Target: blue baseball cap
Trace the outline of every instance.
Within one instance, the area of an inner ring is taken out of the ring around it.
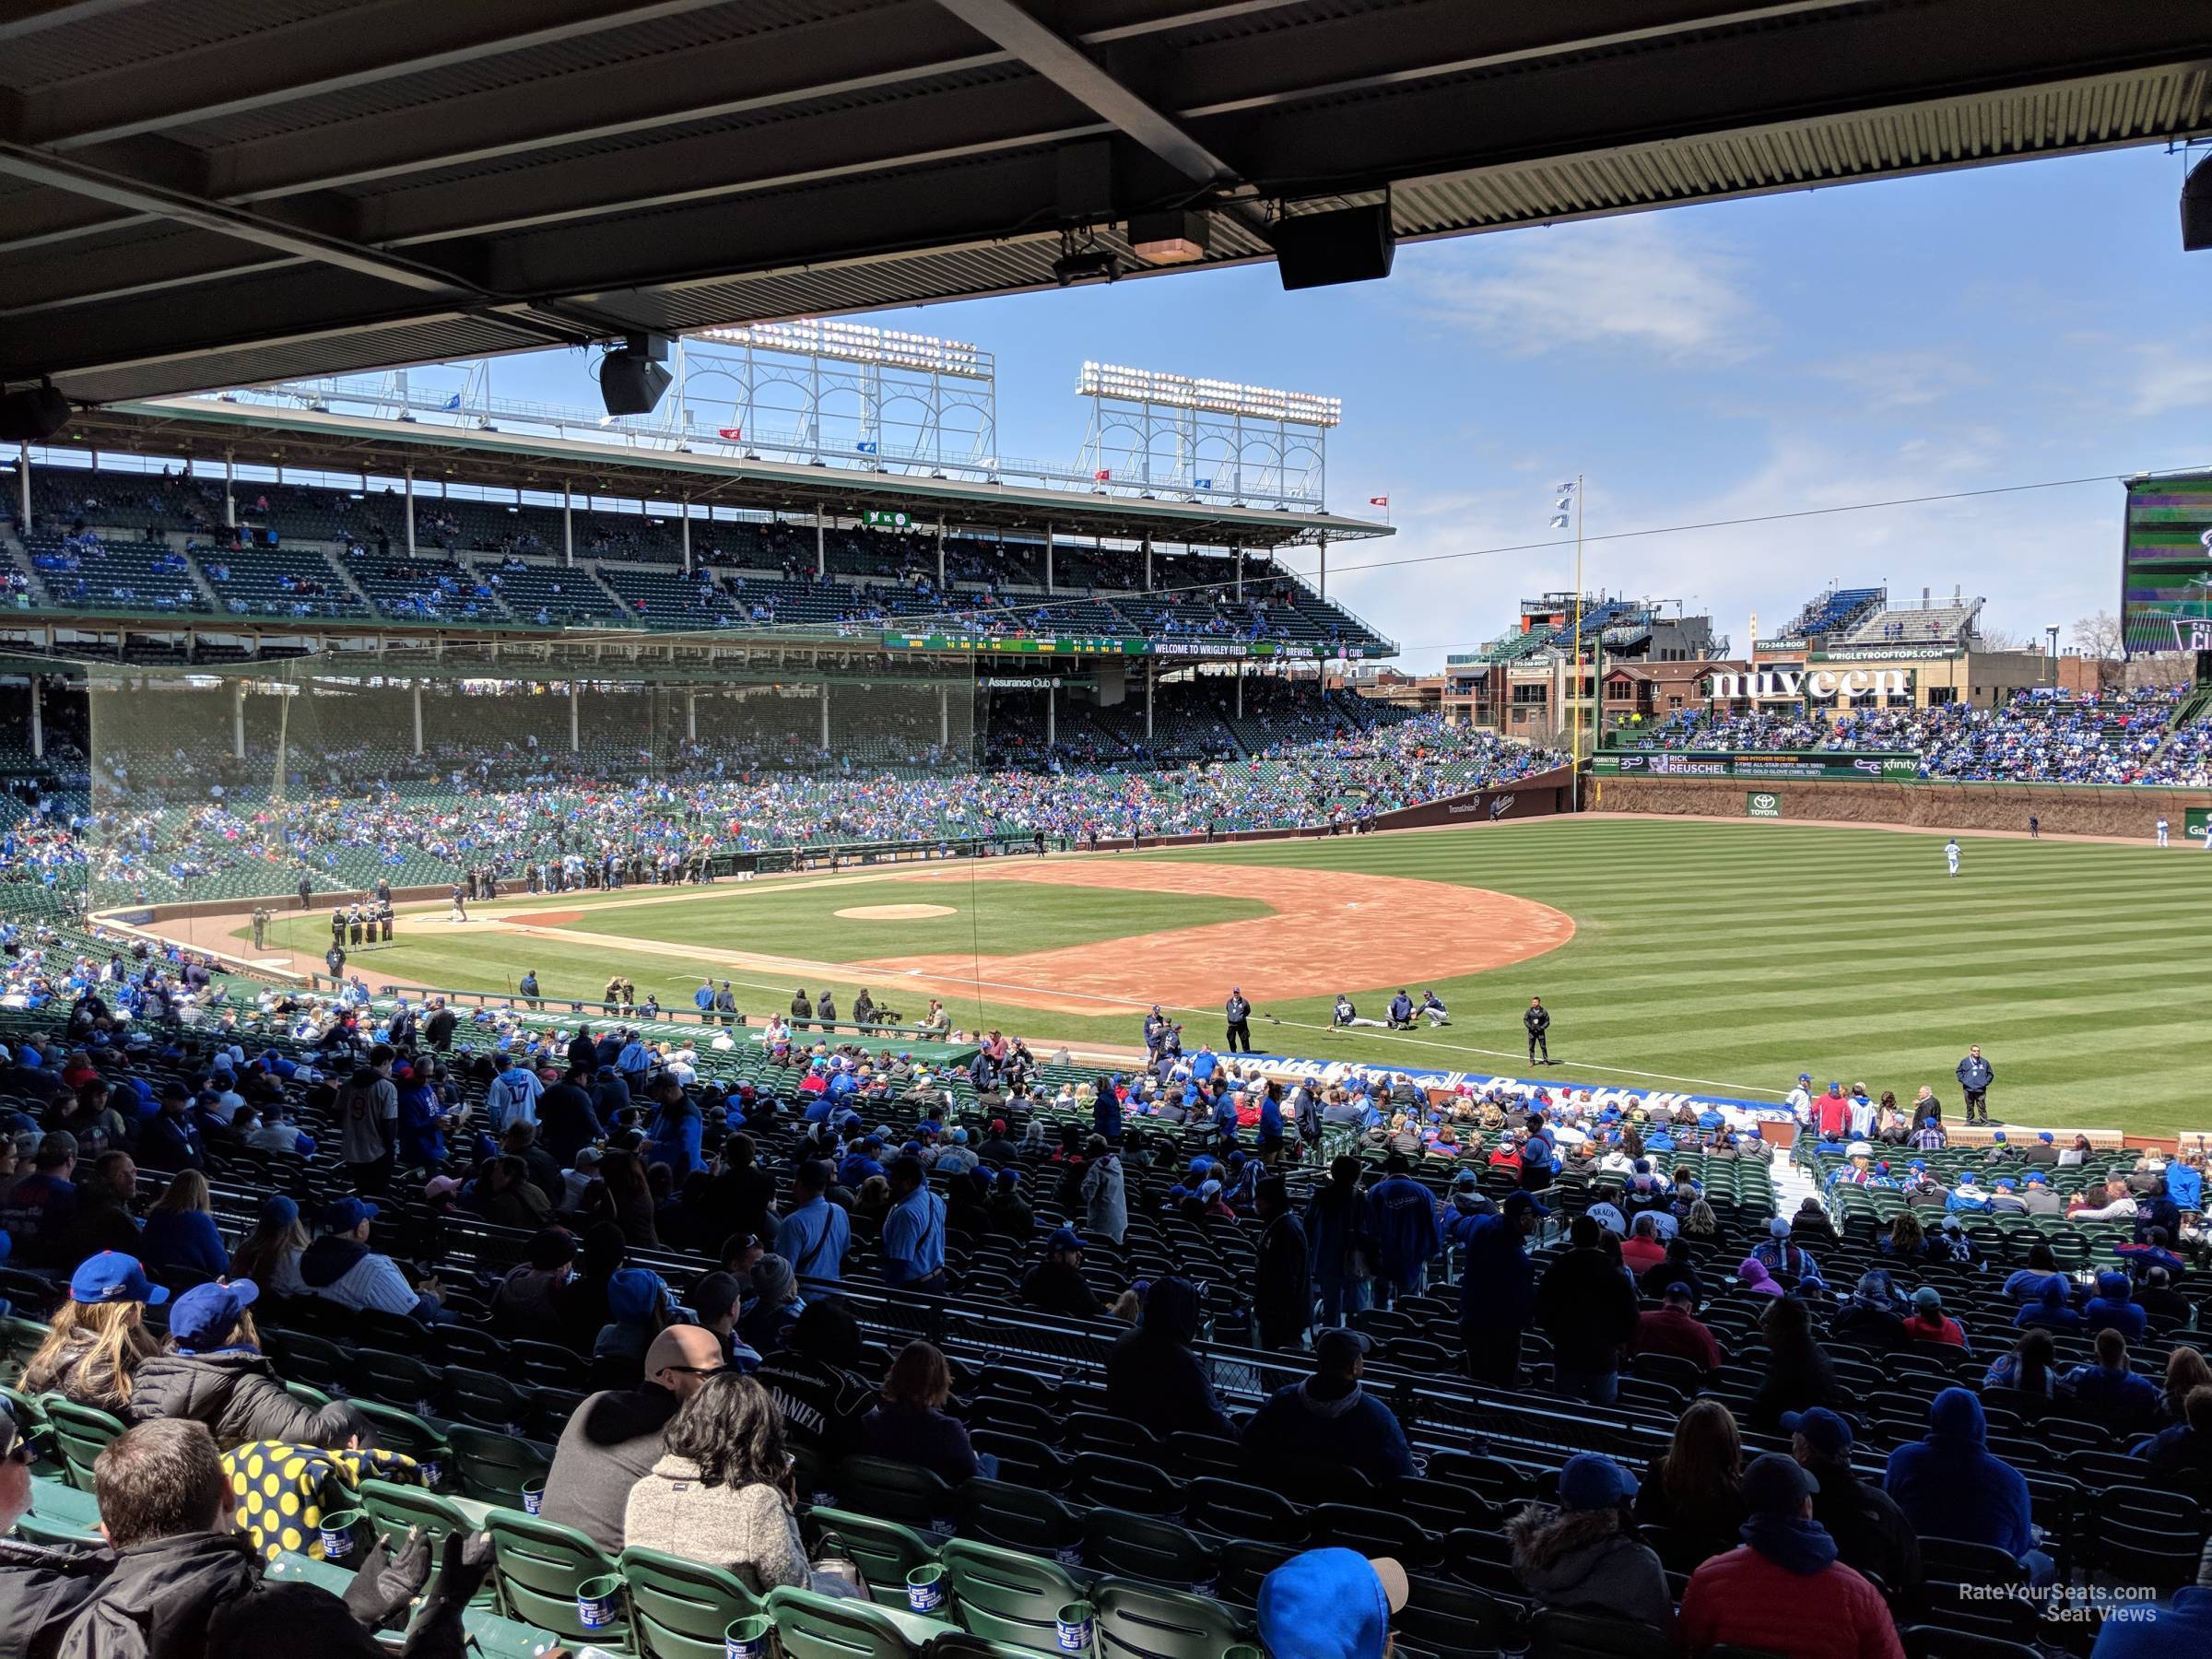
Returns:
[[[1785,1432],[1802,1435],[1819,1454],[1831,1460],[1841,1458],[1853,1446],[1853,1434],[1849,1421],[1826,1407],[1816,1407],[1806,1410],[1783,1413],[1779,1420]]]
[[[180,1350],[192,1351],[218,1343],[236,1327],[241,1313],[257,1300],[258,1288],[253,1281],[241,1279],[226,1283],[212,1283],[196,1286],[179,1296],[170,1312],[169,1326],[171,1335]]]
[[[1047,1253],[1056,1253],[1065,1252],[1081,1252],[1085,1247],[1083,1240],[1074,1229],[1062,1226],[1052,1234],[1047,1244]]]
[[[88,1305],[135,1301],[157,1306],[168,1300],[169,1291],[149,1282],[138,1259],[120,1252],[107,1251],[88,1258],[76,1268],[70,1280],[70,1299]]]
[[[2044,1143],[2054,1143],[2054,1137],[2053,1132],[2046,1131],[2038,1133],[2038,1141]]]
[[[323,1214],[323,1222],[326,1232],[349,1232],[365,1221],[372,1219],[380,1213],[378,1206],[366,1200],[355,1197],[345,1197],[334,1201],[326,1206]]]
[[[2047,1177],[2040,1171],[2029,1171],[2025,1177],[2027,1183],[2039,1185],[2047,1184]]]
[[[1610,1457],[1595,1453],[1581,1453],[1570,1459],[1561,1470],[1558,1484],[1559,1506],[1567,1511],[1588,1511],[1612,1508],[1635,1498],[1640,1485],[1633,1474]]]
[[[288,1227],[297,1222],[300,1212],[298,1203],[288,1196],[281,1194],[272,1194],[264,1199],[258,1208],[258,1218],[263,1225]]]
[[[1539,1218],[1549,1217],[1549,1209],[1535,1199],[1534,1195],[1524,1191],[1509,1194],[1500,1206],[1502,1214],[1512,1215],[1525,1210]]]
[[[1348,1548],[1328,1547],[1301,1552],[1268,1574],[1260,1586],[1257,1611],[1258,1633],[1265,1650],[1275,1659],[1382,1659],[1388,1642],[1390,1616],[1406,1606],[1409,1585],[1403,1567],[1393,1559],[1365,1557]]]

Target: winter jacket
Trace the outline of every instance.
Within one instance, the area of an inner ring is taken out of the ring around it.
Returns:
[[[320,1586],[298,1581],[269,1583],[245,1534],[185,1534],[134,1546],[117,1553],[115,1565],[98,1594],[70,1628],[59,1649],[60,1659],[291,1659],[310,1653],[317,1659],[376,1659],[389,1653],[349,1613],[345,1601]],[[464,1631],[456,1616],[419,1622],[404,1651],[408,1659],[461,1659]]]
[[[1813,1466],[1821,1488],[1814,1496],[1814,1516],[1835,1542],[1840,1561],[1855,1570],[1877,1577],[1893,1597],[1915,1591],[1924,1581],[1918,1536],[1895,1501],[1877,1487],[1860,1480],[1848,1467],[1823,1461]]]
[[[704,1167],[700,1154],[702,1125],[700,1114],[688,1100],[672,1108],[664,1105],[651,1123],[649,1142],[643,1152],[648,1163],[665,1163],[670,1168],[679,1187],[686,1177]]]
[[[1347,1394],[1333,1401],[1315,1398],[1312,1379],[1276,1390],[1246,1425],[1242,1443],[1244,1460],[1264,1478],[1287,1462],[1317,1462],[1350,1465],[1379,1486],[1417,1473],[1402,1428],[1387,1406],[1355,1383]]]
[[[2166,1601],[2132,1610],[2142,1617],[2107,1618],[2092,1651],[2092,1659],[2194,1659],[2212,1650],[2212,1587],[2200,1586],[2181,1589]]]
[[[1318,1190],[1308,1203],[1304,1219],[1312,1255],[1313,1275],[1322,1283],[1335,1283],[1371,1270],[1374,1223],[1371,1205],[1367,1194],[1332,1183]]]
[[[2122,1437],[2148,1430],[2162,1416],[2162,1400],[2157,1385],[2124,1366],[2111,1371],[2095,1364],[2077,1366],[2065,1379],[2080,1414],[2105,1425]]]
[[[1994,1077],[1994,1069],[1985,1058],[1970,1055],[1959,1062],[1956,1069],[1956,1076],[1963,1089],[1972,1092],[1985,1091],[1990,1086]]]
[[[212,1216],[205,1211],[155,1211],[147,1216],[139,1240],[138,1256],[149,1276],[159,1282],[168,1269],[183,1266],[219,1279],[228,1270],[229,1253]]]
[[[1310,1265],[1310,1250],[1303,1229],[1295,1213],[1287,1211],[1269,1221],[1261,1234],[1254,1273],[1254,1311],[1261,1345],[1271,1347],[1289,1347],[1299,1343],[1312,1321],[1313,1299]]]
[[[1084,1229],[1088,1234],[1112,1240],[1117,1245],[1123,1241],[1127,1229],[1127,1210],[1124,1173],[1117,1157],[1110,1153],[1093,1161],[1083,1175],[1080,1191],[1084,1210]]]
[[[1810,1575],[1794,1572],[1745,1545],[1704,1562],[1692,1576],[1682,1601],[1677,1638],[1679,1646],[1692,1653],[1721,1643],[1788,1654],[1794,1659],[1903,1659],[1903,1651],[1892,1617],[1878,1593],[1863,1576],[1839,1560]]]
[[[860,1449],[864,1453],[929,1469],[953,1487],[976,1477],[982,1471],[962,1422],[943,1413],[915,1406],[880,1403],[862,1419]]]
[[[759,1594],[779,1586],[806,1587],[810,1583],[808,1561],[794,1514],[781,1490],[766,1484],[709,1486],[700,1481],[699,1465],[688,1458],[664,1454],[631,1489],[625,1507],[624,1547],[653,1549],[735,1572]]]
[[[754,1377],[771,1393],[783,1417],[787,1444],[817,1453],[830,1465],[858,1448],[862,1422],[879,1396],[874,1385],[859,1374],[816,1358],[788,1348],[765,1357]]]
[[[1663,1354],[1687,1359],[1707,1373],[1718,1370],[1724,1360],[1710,1329],[1688,1312],[1665,1306],[1658,1310],[1641,1312],[1630,1346],[1631,1352]]]
[[[188,1418],[206,1424],[222,1451],[256,1440],[329,1448],[343,1447],[356,1433],[368,1440],[371,1428],[351,1406],[340,1400],[317,1410],[288,1393],[266,1357],[252,1348],[227,1348],[200,1353],[161,1353],[141,1362],[133,1373],[134,1390],[125,1417],[133,1424],[159,1418]]]
[[[10,1659],[52,1653],[68,1622],[104,1583],[115,1561],[106,1546],[85,1543],[45,1547],[10,1536],[0,1536],[0,1656]]]
[[[547,1477],[540,1513],[545,1520],[578,1529],[611,1555],[623,1547],[627,1504],[634,1487],[651,1473],[661,1455],[661,1434],[680,1406],[674,1394],[655,1383],[646,1382],[634,1389],[594,1393],[569,1416]]]
[[[1426,1188],[1405,1175],[1389,1177],[1370,1190],[1379,1252],[1377,1270],[1381,1277],[1401,1286],[1409,1285],[1430,1259],[1442,1250],[1434,1201]]]
[[[1463,1275],[1460,1316],[1463,1330],[1483,1333],[1523,1332],[1534,1318],[1536,1298],[1535,1269],[1517,1225],[1501,1215],[1454,1215],[1444,1224],[1447,1244],[1466,1246],[1467,1255]]]
[[[1536,1289],[1535,1306],[1536,1321],[1551,1340],[1556,1365],[1584,1373],[1604,1373],[1617,1369],[1622,1350],[1638,1335],[1639,1311],[1634,1287],[1604,1253],[1594,1249],[1576,1249],[1551,1262]]]
[[[1077,1268],[1059,1259],[1047,1259],[1030,1270],[1021,1283],[1019,1296],[1021,1303],[1051,1313],[1081,1318],[1097,1318],[1102,1312],[1098,1298]]]
[[[2144,1310],[2133,1301],[2130,1284],[2125,1275],[2113,1270],[2099,1274],[2096,1287],[2099,1294],[2088,1301],[2083,1310],[2082,1329],[2088,1335],[2107,1327],[2117,1330],[2130,1345],[2142,1341],[2147,1321]]]
[[[1111,1414],[1139,1424],[1160,1437],[1185,1430],[1233,1439],[1236,1433],[1219,1405],[1206,1368],[1190,1346],[1199,1324],[1199,1292],[1186,1281],[1170,1277],[1155,1281],[1147,1298],[1138,1328],[1117,1341],[1105,1364]]]
[[[1630,1619],[1665,1632],[1673,1622],[1672,1600],[1661,1562],[1653,1550],[1622,1532],[1617,1510],[1570,1512],[1534,1502],[1509,1518],[1504,1528],[1515,1574],[1539,1607],[1563,1609]]]
[[[1930,1408],[1931,1431],[1924,1440],[1897,1447],[1888,1460],[1883,1487],[1918,1534],[1989,1544],[2018,1558],[2033,1547],[2029,1488],[2023,1476],[1986,1450],[1986,1421],[1978,1397],[1963,1388],[1951,1388],[1939,1393]]]

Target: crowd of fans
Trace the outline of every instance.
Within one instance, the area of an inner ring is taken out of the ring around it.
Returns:
[[[1918,756],[1920,777],[1942,780],[2202,786],[2212,784],[2212,720],[2201,719],[2177,728],[2171,724],[2187,693],[2186,688],[2147,688],[2091,697],[2037,688],[2018,692],[1998,709],[1982,709],[1961,702],[1909,710],[1850,710],[1831,718],[1797,712],[1681,713],[1641,733],[1624,735],[1622,747],[1640,749],[1782,750],[1902,753]]]
[[[2192,1343],[2202,1160],[2020,1147],[2017,1167],[2125,1191],[2136,1203],[2093,1286],[2077,1285],[2039,1241],[2018,1270],[1947,1238],[1998,1213],[1970,1170],[1924,1209],[1910,1188],[1885,1235],[1845,1237],[1851,1205],[1878,1196],[1874,1144],[1845,1140],[1851,1112],[1803,1101],[1803,1167],[1848,1170],[1789,1216],[1772,1214],[1776,1155],[1752,1115],[1710,1104],[1423,1083],[1402,1072],[1351,1067],[1331,1083],[1277,1077],[1148,1018],[1144,1067],[1087,1076],[993,1032],[962,1068],[788,1028],[780,1055],[653,1045],[620,1025],[458,1022],[451,1009],[337,1002],[274,1041],[121,1016],[111,977],[11,1030],[1,1065],[0,1214],[13,1294],[41,1296],[51,1322],[20,1386],[119,1419],[94,1481],[110,1537],[65,1550],[0,1543],[0,1627],[94,1654],[152,1603],[209,1652],[264,1653],[281,1613],[346,1653],[428,1589],[407,1651],[446,1653],[482,1560],[388,1550],[347,1599],[280,1598],[236,1533],[223,1453],[259,1442],[367,1452],[381,1419],[290,1395],[262,1331],[296,1329],[317,1308],[431,1348],[451,1326],[566,1354],[589,1392],[561,1419],[536,1508],[610,1553],[633,1545],[824,1595],[865,1594],[850,1564],[808,1549],[803,1515],[853,1454],[912,1466],[948,1484],[1015,1479],[1046,1418],[981,1392],[944,1342],[885,1335],[871,1308],[1000,1304],[1108,1335],[1098,1410],[1165,1479],[1185,1440],[1271,1492],[1324,1467],[1359,1480],[1382,1516],[1440,1501],[1477,1441],[1413,1418],[1394,1377],[1463,1370],[1490,1403],[1551,1404],[1555,1436],[1602,1413],[1668,1403],[1670,1441],[1568,1456],[1500,1510],[1463,1492],[1500,1547],[1493,1584],[1530,1610],[1607,1618],[1696,1653],[1717,1645],[1818,1658],[1903,1654],[1900,1628],[1973,1606],[1958,1586],[1984,1582],[2032,1626],[2036,1596],[2136,1587],[2097,1640],[2100,1655],[2200,1654],[2212,1627],[2212,1574],[2191,1591],[2212,1480],[2212,1373]],[[1379,1659],[1418,1583],[1319,1537],[1258,1590],[1258,1632],[1274,1659]],[[2128,1463],[2140,1559],[2051,1535],[2031,1483],[2085,1444]],[[512,1267],[458,1269],[437,1253],[441,1217],[505,1241]],[[1221,1345],[1280,1373],[1246,1404],[1226,1396]],[[0,1421],[0,1505],[23,1510],[14,1420]],[[210,1181],[261,1197],[217,1216]],[[1993,1304],[2020,1310],[2004,1334],[1974,1326]]]

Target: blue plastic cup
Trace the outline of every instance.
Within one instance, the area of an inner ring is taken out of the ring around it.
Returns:
[[[581,1583],[576,1593],[576,1605],[579,1623],[587,1630],[597,1631],[607,1630],[620,1622],[623,1582],[619,1575],[605,1575]]]
[[[543,1500],[545,1482],[544,1477],[535,1477],[524,1482],[521,1488],[523,1507],[526,1513],[535,1516],[540,1513]]]
[[[359,1529],[364,1518],[363,1512],[349,1509],[324,1512],[319,1524],[320,1537],[324,1559],[335,1562],[349,1562],[357,1547]]]
[[[945,1568],[931,1562],[911,1571],[906,1579],[907,1600],[911,1610],[918,1614],[932,1615],[941,1610],[946,1603]]]
[[[772,1621],[768,1616],[757,1615],[740,1618],[730,1622],[725,1630],[724,1641],[725,1659],[768,1659]]]
[[[1056,1636],[1058,1651],[1067,1653],[1089,1653],[1094,1646],[1095,1609],[1088,1601],[1077,1601],[1061,1606],[1056,1613]]]

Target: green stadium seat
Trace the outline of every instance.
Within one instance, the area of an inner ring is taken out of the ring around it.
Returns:
[[[576,1594],[581,1584],[616,1572],[616,1566],[581,1532],[517,1512],[501,1510],[492,1513],[488,1525],[495,1553],[494,1574],[505,1615],[569,1639],[611,1649],[627,1648],[629,1639],[627,1612],[609,1630],[586,1630],[578,1616]]]
[[[859,1566],[875,1602],[904,1609],[908,1605],[905,1585],[909,1571],[937,1560],[936,1549],[910,1527],[846,1510],[817,1507],[806,1517],[817,1559],[824,1552],[820,1539],[833,1532],[844,1546],[843,1552]]]
[[[1057,1653],[1057,1610],[1088,1594],[1083,1581],[1053,1562],[1034,1555],[957,1537],[947,1542],[941,1552],[959,1624],[977,1636],[1042,1653]]]
[[[12,1386],[18,1382],[26,1365],[49,1335],[50,1328],[44,1322],[15,1315],[0,1316],[0,1382]]]
[[[957,1633],[957,1627],[897,1612],[869,1601],[780,1587],[771,1592],[766,1601],[775,1622],[782,1659],[916,1659],[939,1634]]]
[[[841,1509],[859,1512],[922,1529],[945,1530],[943,1524],[957,1513],[959,1504],[952,1488],[932,1471],[915,1465],[873,1456],[850,1456],[839,1463],[833,1478]]]
[[[475,1531],[468,1518],[452,1501],[421,1488],[377,1479],[365,1479],[359,1486],[360,1501],[380,1533],[399,1536],[411,1529],[419,1529],[435,1550],[451,1534]]]
[[[1213,1545],[1176,1524],[1155,1517],[1108,1509],[1092,1510],[1085,1519],[1084,1561],[1095,1572],[1141,1579],[1211,1594],[1218,1570],[1218,1557]]]
[[[634,1632],[640,1653],[649,1659],[724,1659],[724,1632],[734,1619],[769,1612],[767,1604],[732,1572],[660,1552],[632,1547],[624,1551],[618,1564],[629,1591]]]
[[[348,1403],[372,1424],[377,1447],[406,1454],[419,1464],[435,1463],[449,1474],[453,1466],[453,1453],[447,1435],[413,1412],[380,1403],[356,1398]]]
[[[124,1433],[125,1426],[120,1419],[104,1411],[79,1406],[53,1394],[43,1398],[47,1419],[71,1483],[88,1494],[93,1490],[93,1463],[111,1440]]]
[[[1099,1637],[1102,1653],[1115,1659],[1219,1659],[1225,1649],[1245,1639],[1241,1619],[1213,1598],[1122,1579],[1107,1579],[1095,1585],[1090,1598],[1097,1611]]]
[[[521,1511],[523,1484],[546,1476],[550,1461],[535,1447],[523,1440],[463,1424],[453,1424],[447,1433],[454,1458],[447,1477],[468,1498],[499,1507]]]
[[[959,1535],[1023,1551],[1043,1553],[1066,1565],[1081,1565],[1084,1524],[1077,1512],[1052,1494],[1003,1481],[977,1478],[964,1482],[959,1492]]]
[[[1552,1608],[1538,1610],[1531,1623],[1530,1659],[1669,1659],[1673,1651],[1666,1636],[1652,1627],[1629,1620]]]

